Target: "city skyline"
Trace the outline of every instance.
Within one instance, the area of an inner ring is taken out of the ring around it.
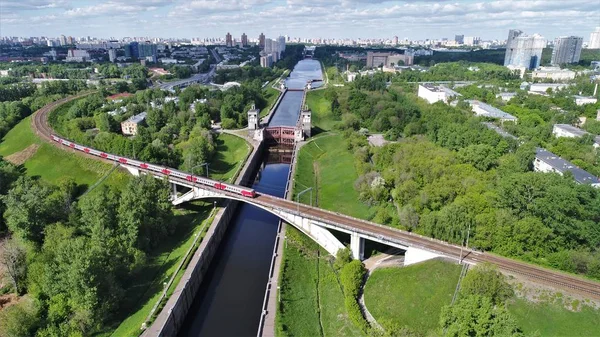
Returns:
[[[597,24],[600,13],[600,8],[591,1],[534,1],[512,0],[490,1],[397,1],[377,0],[369,3],[363,0],[219,0],[199,0],[186,2],[179,0],[116,0],[105,2],[94,1],[42,0],[26,0],[22,1],[3,1],[0,5],[0,36],[58,36],[62,34],[76,36],[96,36],[101,38],[135,36],[195,38],[224,36],[228,31],[237,39],[244,32],[253,40],[263,31],[267,36],[285,35],[320,38],[391,38],[395,36],[414,40],[447,38],[452,39],[455,35],[478,36],[484,39],[505,39],[508,29],[516,29],[539,34],[550,40],[560,36],[571,35],[582,36],[586,42]],[[579,24],[573,25],[574,19]]]

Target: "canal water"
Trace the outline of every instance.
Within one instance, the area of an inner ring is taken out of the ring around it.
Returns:
[[[256,336],[260,319],[279,218],[261,209],[242,203],[229,226],[212,262],[181,330],[179,336],[185,337],[208,336]],[[255,181],[253,188],[262,193],[283,197],[290,168],[289,163],[273,163],[272,157],[267,163],[268,154],[265,154],[265,162]],[[295,126],[298,119],[303,92],[288,91],[274,114],[271,125],[276,122],[278,126]],[[296,66],[287,81],[289,86],[297,86],[301,89],[308,79],[321,79],[320,62],[312,60],[302,60]]]

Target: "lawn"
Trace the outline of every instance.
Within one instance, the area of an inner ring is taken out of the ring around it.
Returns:
[[[264,90],[265,92],[265,98],[267,99],[267,103],[265,108],[261,110],[260,115],[261,118],[267,115],[275,103],[278,97],[279,97],[280,91],[277,90],[273,88],[272,87],[270,82]]]
[[[338,120],[333,115],[331,111],[331,102],[324,97],[326,90],[318,90],[314,91],[308,91],[306,98],[306,103],[312,112],[312,123],[313,133],[317,134],[324,131],[331,131]]]
[[[7,133],[0,144],[0,155],[5,156],[21,151],[30,145],[36,143],[41,145],[33,156],[26,160],[24,164],[28,176],[38,176],[42,179],[51,183],[55,184],[67,177],[73,178],[80,187],[83,190],[92,185],[106,174],[111,169],[111,165],[87,158],[76,155],[69,150],[65,151],[54,146],[43,142],[34,133],[31,127],[31,117],[28,117],[19,123]],[[117,169],[104,182],[111,186],[121,186],[125,184],[128,178],[128,174]]]
[[[242,138],[233,135],[221,133],[216,137],[216,152],[209,166],[210,178],[223,181],[232,182],[237,177],[237,173],[241,168],[251,150],[250,145]]]
[[[387,320],[409,328],[422,334],[432,334],[438,326],[441,309],[444,305],[450,304],[461,269],[459,265],[438,260],[432,260],[402,268],[385,268],[375,270],[367,281],[364,292],[366,306],[377,321]]]
[[[132,282],[127,287],[126,292],[127,296],[123,300],[119,316],[125,318],[116,328],[103,332],[100,336],[138,336],[141,332],[140,328],[163,291],[163,283],[166,283],[173,274],[181,260],[193,242],[196,234],[205,235],[207,227],[203,228],[204,221],[208,216],[213,204],[197,201],[187,205],[183,210],[177,210],[173,220],[177,224],[175,233],[166,239],[154,250],[154,254],[148,257],[148,264],[135,275],[130,278]],[[175,286],[183,274],[184,268],[177,275],[173,287]]]
[[[553,303],[534,303],[521,299],[516,299],[509,304],[509,310],[517,320],[518,326],[522,329],[525,334],[531,335],[535,332],[538,332],[540,336],[600,336],[600,310],[595,310],[586,306],[582,306],[582,310],[578,312],[569,311],[559,304]]]
[[[23,150],[32,144],[41,142],[37,136],[32,132],[31,127],[31,116],[26,118],[21,121],[16,125],[5,135],[0,144],[0,155],[5,157],[7,156]]]
[[[340,285],[331,265],[324,257],[327,253],[322,253],[319,259],[318,254],[320,248],[309,238],[289,225],[286,230],[286,241],[280,278],[281,282],[281,301],[276,320],[276,336],[362,336],[360,330],[354,326],[348,318],[344,304],[344,297]]]
[[[355,181],[358,177],[354,164],[353,154],[345,147],[345,141],[342,135],[333,135],[324,135],[303,146],[299,152],[295,180],[294,191],[300,192],[309,187],[317,186],[316,193],[313,189],[313,204],[325,209],[342,213],[362,219],[371,219],[374,215],[374,210],[359,201],[358,194],[353,186]],[[301,202],[310,203],[310,193],[304,193],[301,197]]]

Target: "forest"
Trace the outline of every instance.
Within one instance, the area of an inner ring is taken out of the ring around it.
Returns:
[[[145,176],[132,179],[122,191],[116,191],[105,186],[81,198],[75,182],[68,177],[56,185],[51,185],[40,180],[25,176],[20,169],[0,159],[0,210],[3,214],[0,224],[0,232],[8,232],[12,234],[4,243],[4,252],[0,257],[0,263],[7,268],[12,291],[24,296],[18,303],[0,311],[0,334],[7,337],[34,336],[52,337],[92,335],[109,323],[119,311],[125,289],[144,265],[147,253],[174,230],[168,182]]]
[[[453,108],[440,102],[431,105],[417,98],[413,90],[399,85],[383,89],[379,84],[382,78],[364,78],[342,88],[329,88],[325,95],[331,105],[330,109],[338,120],[337,128],[343,131],[349,150],[354,153],[356,167],[359,174],[355,187],[362,201],[378,209],[374,221],[455,243],[464,243],[469,235],[471,247],[533,262],[543,265],[600,279],[600,228],[596,225],[600,219],[600,195],[598,190],[586,185],[579,185],[569,175],[545,174],[531,172],[535,146],[540,144],[539,139],[526,137],[521,141],[504,138],[481,124],[484,119],[475,116],[462,103]],[[371,132],[385,133],[385,138],[396,141],[381,148],[369,147],[365,135]],[[525,128],[529,123],[520,120],[517,128]],[[532,104],[528,97],[521,105]]]

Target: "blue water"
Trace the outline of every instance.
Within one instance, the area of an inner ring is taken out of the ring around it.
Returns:
[[[298,62],[289,76],[286,81],[286,86],[290,89],[303,89],[305,86],[308,80],[323,80],[320,62],[315,60],[310,59],[306,59]],[[315,82],[311,85],[315,88],[322,85],[322,82]]]
[[[298,120],[301,107],[302,98],[305,92],[302,91],[287,91],[281,101],[278,107],[269,124],[269,126],[296,126]]]

